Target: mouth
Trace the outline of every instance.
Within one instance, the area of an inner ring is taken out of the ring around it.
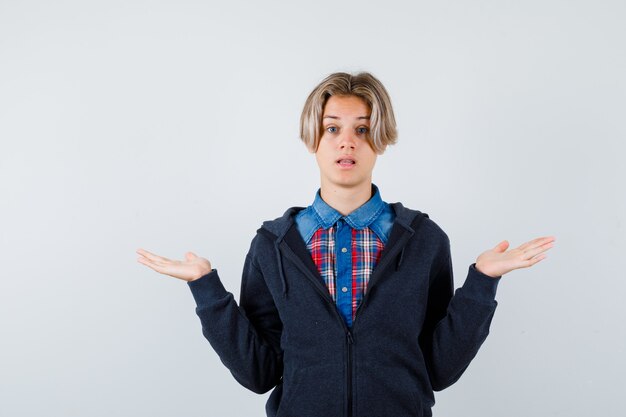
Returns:
[[[357,163],[356,162],[354,159],[348,158],[341,158],[335,161],[335,162],[341,166],[351,166]]]

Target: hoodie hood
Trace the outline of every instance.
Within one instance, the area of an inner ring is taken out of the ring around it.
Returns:
[[[280,248],[279,246],[287,232],[294,223],[295,214],[306,207],[289,207],[281,217],[271,220],[263,221],[261,228],[257,231],[267,235],[274,240],[274,246],[279,272],[279,276],[281,283],[283,296],[286,297],[288,291]]]
[[[270,232],[274,235],[276,240],[280,242],[291,226],[294,222],[295,216],[300,210],[305,209],[305,207],[291,207],[286,210],[282,216],[277,218],[273,220],[268,220],[263,222],[261,228],[266,230]]]

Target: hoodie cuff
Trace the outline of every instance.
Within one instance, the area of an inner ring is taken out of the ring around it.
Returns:
[[[197,305],[198,306],[209,304],[218,300],[226,296],[228,293],[221,282],[216,269],[214,268],[207,274],[195,280],[187,282]]]
[[[489,302],[494,300],[498,284],[502,276],[492,277],[481,272],[475,267],[475,262],[469,266],[468,275],[462,287],[465,296],[471,298],[481,301]]]

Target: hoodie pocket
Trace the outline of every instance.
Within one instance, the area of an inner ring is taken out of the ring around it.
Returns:
[[[344,415],[345,375],[343,369],[335,365],[322,365],[296,369],[292,376],[283,379],[284,394],[278,409],[277,417],[307,417],[340,416]]]
[[[410,374],[408,370],[402,367],[393,367],[377,365],[372,365],[357,371],[355,404],[358,416],[371,417],[422,417],[422,403],[418,396],[419,389],[417,379]]]

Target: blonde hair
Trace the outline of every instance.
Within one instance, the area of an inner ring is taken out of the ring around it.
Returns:
[[[364,100],[370,108],[371,112],[370,119],[370,133],[367,138],[371,146],[378,154],[382,154],[386,146],[395,144],[397,140],[397,128],[390,98],[386,90],[380,81],[368,72],[362,72],[354,74],[338,72],[328,76],[317,85],[307,98],[300,119],[300,138],[311,152],[317,150],[322,134],[322,121],[323,111],[327,101],[332,95],[343,96],[355,96]]]

